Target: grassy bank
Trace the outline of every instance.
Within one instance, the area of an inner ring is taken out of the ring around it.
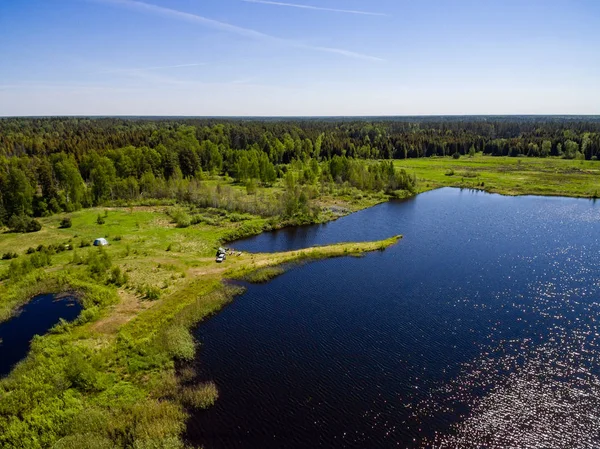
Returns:
[[[0,382],[0,448],[74,448],[89,447],[182,448],[181,436],[188,409],[211,406],[219,394],[211,382],[199,385],[190,383],[195,373],[186,363],[194,358],[197,346],[189,330],[197,323],[216,313],[242,290],[223,281],[228,278],[271,277],[280,271],[278,267],[309,260],[360,254],[368,251],[381,250],[398,241],[398,237],[379,242],[346,243],[275,254],[245,254],[230,257],[222,264],[214,263],[215,248],[233,236],[251,235],[267,228],[287,224],[247,214],[237,214],[211,209],[188,211],[176,206],[141,206],[137,207],[91,209],[70,214],[72,228],[60,228],[62,216],[44,218],[42,231],[32,234],[0,234],[0,253],[13,253],[18,257],[0,262],[0,320],[8,319],[14,310],[37,293],[70,291],[78,294],[85,308],[78,319],[70,324],[61,323],[45,336],[34,338],[28,357]],[[181,228],[177,216],[182,213],[202,215],[203,219]],[[111,245],[101,249],[89,246],[96,237],[106,237]],[[336,218],[339,209],[325,212],[323,219]]]
[[[584,161],[553,158],[497,157],[477,155],[471,158],[464,156],[458,159],[437,157],[395,161],[396,166],[416,175],[419,181],[418,186],[419,192],[445,186],[470,188],[508,195],[523,195],[527,194],[594,198],[600,196],[600,161]]]

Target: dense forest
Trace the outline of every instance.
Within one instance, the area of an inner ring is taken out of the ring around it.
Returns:
[[[310,198],[332,185],[347,185],[360,190],[393,192],[414,190],[415,179],[384,160],[423,157],[472,155],[476,153],[498,156],[555,157],[596,160],[600,157],[600,117],[417,117],[378,119],[207,119],[181,118],[0,118],[0,223],[20,231],[35,231],[39,226],[30,218],[118,201],[133,201],[141,199],[173,199],[267,215],[307,213]],[[276,204],[271,201],[254,201],[252,211],[239,197],[239,191],[205,181],[218,175],[229,175],[249,193],[255,192],[258,185],[270,186],[282,179],[284,193]]]

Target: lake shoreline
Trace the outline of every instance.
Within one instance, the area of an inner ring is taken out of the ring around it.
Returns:
[[[429,193],[418,201],[386,205],[327,227],[315,227],[314,232],[282,233],[254,238],[238,247],[253,252],[262,246],[278,252],[333,241],[341,235],[350,240],[379,237],[387,232],[402,231],[407,237],[400,247],[357,263],[351,259],[304,266],[268,284],[248,287],[247,295],[205,323],[195,333],[197,340],[206,343],[196,362],[199,381],[213,378],[221,390],[222,398],[206,411],[196,411],[188,423],[187,441],[213,448],[248,447],[260,441],[262,447],[311,447],[319,428],[330,447],[347,432],[357,447],[385,447],[387,443],[401,441],[409,448],[416,431],[423,441],[452,441],[451,426],[463,423],[462,413],[443,413],[425,422],[434,427],[425,430],[421,421],[403,424],[410,411],[439,412],[437,399],[443,409],[460,395],[471,407],[489,387],[504,379],[504,369],[515,368],[520,375],[520,364],[511,364],[525,353],[538,358],[545,347],[532,345],[530,339],[548,331],[553,350],[547,356],[558,356],[560,363],[571,355],[552,336],[559,331],[547,317],[548,310],[585,306],[572,288],[583,288],[589,263],[599,260],[595,251],[590,252],[591,259],[581,258],[581,245],[590,243],[591,221],[599,218],[597,205],[576,199],[551,200],[539,195],[519,199],[481,192],[462,194],[454,188]],[[564,256],[583,262],[583,270],[567,271],[548,262]],[[577,215],[581,214],[580,226],[564,235],[564,220]],[[540,223],[514,235],[515,225],[539,216]],[[543,282],[549,275],[561,280],[559,291]],[[479,431],[477,418],[465,423],[466,433]],[[562,327],[580,324],[561,315],[555,314]],[[526,371],[517,391],[528,391]],[[536,406],[545,407],[544,397],[531,396]],[[515,438],[528,438],[527,434],[508,427]],[[522,423],[514,412],[515,420],[503,420],[503,426]],[[539,419],[545,426],[552,422],[546,414]],[[498,372],[482,370],[482,366],[500,367]],[[495,410],[513,403],[492,403]],[[573,297],[563,299],[562,287]],[[383,416],[383,422],[364,418]],[[587,334],[585,319],[579,327]],[[270,240],[282,241],[281,245],[269,244]],[[493,429],[495,419],[486,423]],[[414,397],[424,402],[410,403]],[[576,337],[570,346],[578,347]]]
[[[87,305],[82,313],[82,319],[62,330],[62,339],[82,338],[100,341],[102,345],[116,345],[118,356],[126,365],[118,375],[130,376],[127,366],[139,359],[144,359],[150,356],[156,345],[167,354],[153,375],[157,378],[147,389],[150,400],[169,400],[175,415],[180,416],[172,421],[173,428],[181,428],[186,419],[184,410],[190,408],[204,408],[212,405],[219,394],[211,385],[190,386],[186,384],[189,374],[178,376],[175,372],[175,364],[192,360],[196,353],[196,347],[190,331],[219,312],[237,296],[242,293],[241,289],[228,286],[224,281],[231,278],[259,282],[267,282],[282,273],[288,264],[332,257],[352,256],[383,249],[397,242],[401,238],[397,235],[392,243],[389,238],[370,242],[327,245],[321,247],[271,253],[246,253],[237,261],[233,255],[221,266],[215,264],[214,257],[188,257],[186,265],[181,268],[181,280],[177,287],[156,301],[145,301],[129,298],[132,294],[124,289],[90,284],[81,289],[81,301]],[[24,281],[23,286],[34,287],[41,282],[70,289],[78,284],[70,273],[49,272]],[[395,200],[389,199],[358,207],[342,217],[347,217],[353,214]],[[170,332],[177,333],[177,343],[186,346],[184,351],[172,345]],[[335,216],[318,223],[334,222],[343,216]],[[54,335],[41,338],[49,342],[54,340]],[[124,210],[114,210],[111,214],[125,214]],[[81,211],[93,216],[94,211]],[[164,382],[159,389],[157,382]],[[410,198],[417,198],[422,192]],[[144,377],[134,372],[134,376]]]

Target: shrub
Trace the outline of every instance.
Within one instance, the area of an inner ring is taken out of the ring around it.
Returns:
[[[468,178],[474,178],[478,177],[478,173],[473,170],[467,170],[463,172],[458,173],[463,177]]]
[[[70,217],[65,217],[61,219],[59,226],[59,228],[64,229],[73,227],[72,226],[72,221]]]
[[[192,220],[190,216],[184,211],[181,209],[177,209],[171,212],[171,217],[176,224],[177,228],[184,228],[188,227],[192,224]]]
[[[108,283],[113,284],[119,287],[123,286],[128,282],[129,278],[126,272],[122,271],[119,266],[114,266],[111,270],[110,277],[109,275]]]
[[[110,257],[102,247],[98,247],[98,251],[91,251],[87,258],[86,262],[89,267],[89,269],[91,276],[97,279],[102,278],[111,265],[111,261]]]
[[[65,371],[66,378],[74,387],[82,391],[92,391],[96,389],[97,373],[89,361],[88,362],[80,352],[73,352],[69,356]]]
[[[91,246],[91,242],[88,240],[86,240],[82,239],[79,245],[80,248],[89,247]]]
[[[51,260],[49,252],[45,251],[41,251],[43,252],[38,252],[30,256],[29,261],[34,268],[40,268],[51,265]]]
[[[102,215],[98,214],[96,221],[96,222],[98,225],[102,225],[105,224],[105,219]]]
[[[160,298],[161,292],[159,288],[154,286],[145,286],[143,290],[144,294],[144,298],[153,301],[157,300]]]
[[[459,159],[461,156],[459,152],[456,152],[451,156],[455,159]]]
[[[448,169],[447,171],[446,169],[445,175],[448,176],[453,176],[455,173],[453,169]]]
[[[10,252],[10,251],[3,254],[1,259],[4,260],[9,260],[14,259],[18,257],[18,254],[14,252]]]
[[[39,231],[42,227],[41,223],[38,221],[34,219],[30,219],[28,223],[27,222],[26,232],[30,233]]]
[[[247,181],[245,187],[246,187],[246,191],[248,195],[252,195],[256,194],[257,190],[257,186],[255,181],[251,179]]]
[[[14,232],[25,233],[37,232],[42,228],[41,224],[37,220],[27,216],[23,214],[19,215],[13,215],[10,219],[8,225],[9,229]]]

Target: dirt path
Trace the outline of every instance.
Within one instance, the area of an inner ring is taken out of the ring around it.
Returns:
[[[91,327],[92,331],[105,334],[115,334],[121,326],[128,322],[142,311],[152,307],[153,301],[146,301],[131,292],[124,290],[119,290],[118,292],[120,299],[118,303],[114,305],[107,311],[107,315],[94,323]]]

